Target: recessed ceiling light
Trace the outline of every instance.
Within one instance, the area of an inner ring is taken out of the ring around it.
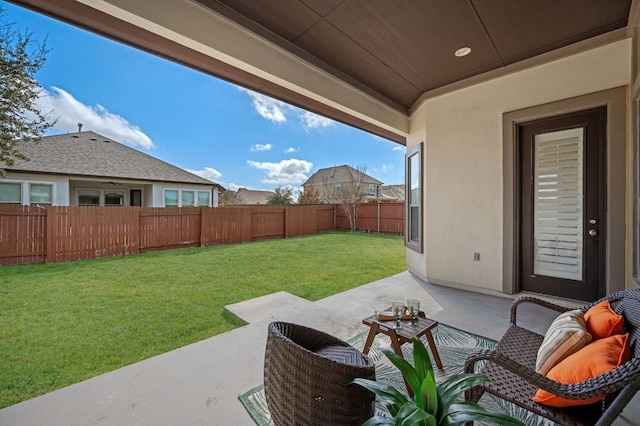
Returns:
[[[467,47],[462,47],[455,52],[455,56],[458,57],[462,57],[466,56],[471,53],[471,48]]]

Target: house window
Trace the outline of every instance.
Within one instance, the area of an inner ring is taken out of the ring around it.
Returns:
[[[164,207],[186,207],[203,206],[210,207],[211,191],[184,190],[180,189],[164,189]]]
[[[22,185],[19,183],[0,183],[0,203],[5,204],[21,204],[22,200],[21,194],[22,192]]]
[[[406,215],[406,228],[405,244],[407,247],[422,253],[423,249],[422,240],[422,179],[423,173],[422,166],[423,162],[422,157],[422,143],[421,143],[406,153],[406,179],[407,185],[406,204],[407,208]]]
[[[375,196],[377,192],[377,188],[378,186],[374,184],[369,184],[369,194]]]
[[[182,194],[182,207],[192,207],[195,205],[195,201],[194,192],[192,191],[185,191],[183,190],[181,196]]]
[[[100,190],[78,190],[78,206],[100,206]]]
[[[210,197],[211,193],[207,191],[198,191],[198,206],[210,206]]]
[[[30,204],[48,205],[52,205],[52,185],[46,184],[30,184]]]
[[[104,206],[124,206],[124,191],[105,191],[104,196]]]
[[[178,207],[178,199],[179,191],[177,190],[164,190],[164,206],[167,207]]]
[[[338,190],[342,189],[341,188],[341,184],[340,182],[336,182],[335,184],[335,188]]]

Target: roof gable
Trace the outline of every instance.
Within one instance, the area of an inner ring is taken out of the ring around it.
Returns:
[[[42,137],[38,143],[19,143],[18,149],[29,158],[29,161],[16,160],[13,167],[2,167],[9,171],[15,171],[91,177],[112,178],[213,185],[213,182],[193,174],[187,171],[91,131],[80,132]]]

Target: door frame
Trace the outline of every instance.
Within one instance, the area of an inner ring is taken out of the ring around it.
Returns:
[[[626,227],[625,220],[627,208],[626,198],[627,188],[626,172],[628,165],[626,153],[626,127],[627,107],[626,103],[627,87],[620,87],[609,90],[510,112],[503,114],[503,282],[502,288],[504,293],[513,294],[519,292],[520,243],[519,239],[520,219],[519,159],[517,145],[517,130],[518,124],[602,106],[607,106],[607,137],[605,143],[605,151],[607,180],[605,191],[607,195],[605,210],[607,216],[604,242],[605,252],[605,293],[626,289],[626,263],[627,258],[626,243]]]
[[[606,269],[606,216],[606,122],[607,108],[603,106],[567,114],[560,114],[540,120],[518,124],[518,137],[516,148],[522,161],[518,165],[518,179],[520,183],[516,201],[521,205],[521,212],[519,233],[521,240],[518,265],[522,268],[517,284],[518,290],[579,299],[591,302],[605,296],[604,280]],[[533,178],[538,160],[535,150],[535,139],[537,134],[547,134],[569,129],[576,130],[583,134],[582,175],[582,184],[584,192],[582,215],[580,268],[583,279],[575,280],[534,273],[534,257],[535,221],[533,213],[535,209]],[[590,237],[587,233],[587,228],[595,228],[598,233],[597,237]],[[598,219],[595,225],[588,224],[588,219]],[[526,282],[529,288],[525,289]]]

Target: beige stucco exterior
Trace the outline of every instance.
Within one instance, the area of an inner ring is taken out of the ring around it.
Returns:
[[[503,115],[508,112],[572,98],[622,86],[627,88],[631,81],[631,40],[627,39],[515,73],[424,101],[411,115],[407,150],[423,141],[424,181],[424,250],[421,254],[407,248],[407,263],[411,271],[434,283],[473,288],[480,291],[503,292],[503,230],[504,218]],[[473,255],[480,252],[480,261],[474,261]],[[614,166],[626,168],[625,161]],[[625,245],[624,241],[615,243]]]

